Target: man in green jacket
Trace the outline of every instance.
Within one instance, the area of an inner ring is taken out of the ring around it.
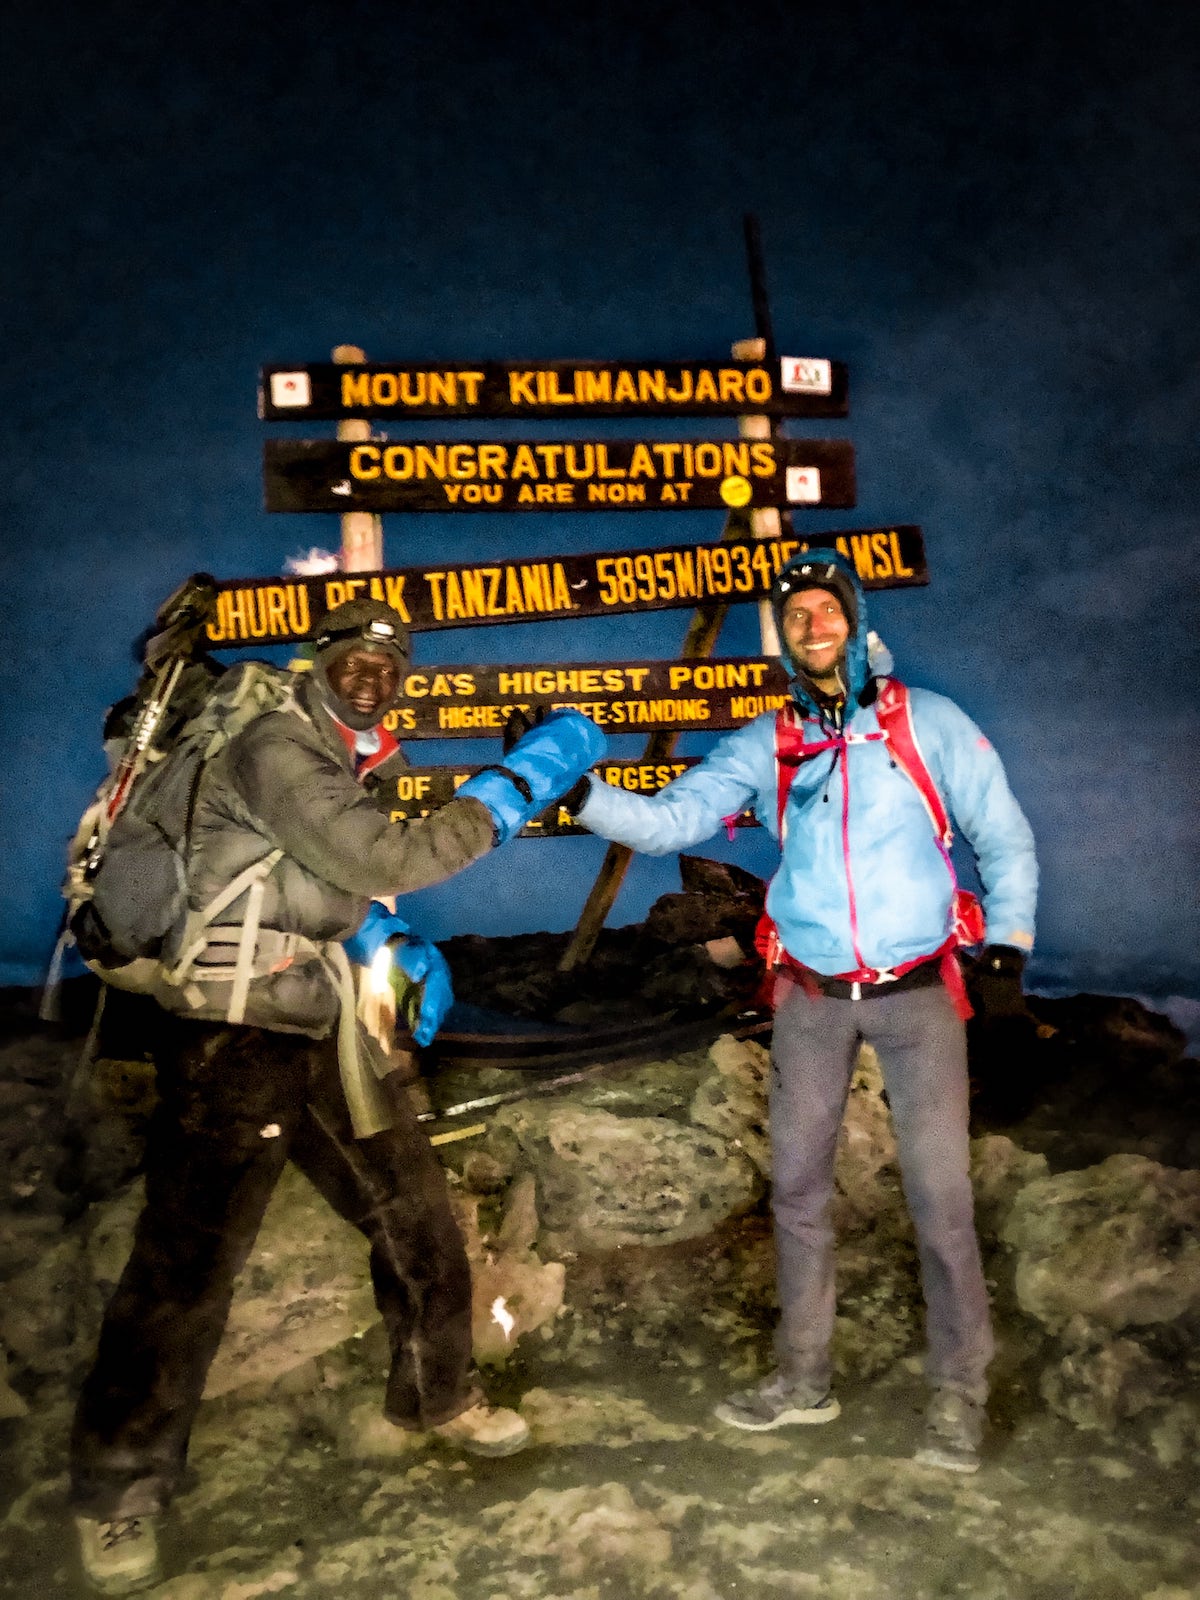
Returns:
[[[254,1242],[270,1194],[288,1157],[297,1163],[332,1206],[369,1238],[372,1282],[393,1354],[383,1412],[402,1429],[429,1430],[475,1454],[506,1455],[526,1445],[529,1432],[519,1414],[487,1405],[471,1361],[471,1276],[440,1165],[395,1079],[361,1070],[347,1018],[349,970],[340,943],[359,927],[371,901],[441,882],[483,856],[569,787],[604,750],[600,731],[574,712],[558,713],[428,818],[393,823],[369,796],[369,781],[395,771],[404,759],[382,721],[398,700],[409,655],[402,618],[382,602],[360,599],[331,611],[318,634],[314,668],[281,707],[252,721],[202,769],[186,849],[189,914],[173,932],[154,995],[164,1013],[157,1053],[159,1103],[148,1134],[145,1202],[128,1264],[106,1311],[95,1362],[82,1388],[72,1437],[71,1492],[86,1574],[105,1593],[128,1592],[153,1580],[157,1570],[155,1521],[179,1483],[193,1422],[228,1313],[234,1281]],[[200,914],[256,862],[267,870],[212,921]]]

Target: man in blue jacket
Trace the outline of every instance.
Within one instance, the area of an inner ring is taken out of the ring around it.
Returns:
[[[830,1391],[835,1255],[830,1217],[836,1148],[855,1057],[863,1040],[876,1047],[882,1064],[908,1206],[917,1235],[926,1308],[928,1412],[919,1461],[953,1470],[976,1471],[993,1343],[969,1185],[967,1050],[957,970],[945,960],[954,932],[955,876],[924,799],[882,733],[877,702],[882,682],[869,668],[866,608],[854,569],[839,556],[825,551],[797,556],[778,575],[773,597],[786,663],[793,674],[796,733],[820,752],[800,761],[780,806],[774,713],[723,738],[703,761],[650,798],[590,780],[578,820],[596,834],[655,855],[689,848],[713,833],[723,818],[751,806],[781,842],[782,859],[765,901],[775,932],[776,1001],[770,1119],[780,1324],[776,1338],[778,1370],[755,1388],[730,1396],[715,1412],[727,1425],[755,1431],[832,1421],[840,1410]],[[946,698],[920,689],[907,691],[909,727],[938,794],[974,851],[985,890],[986,971],[1019,1004],[1020,974],[1032,943],[1037,874],[1032,836],[993,748],[967,716]]]

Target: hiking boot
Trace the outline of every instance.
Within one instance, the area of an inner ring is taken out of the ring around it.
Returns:
[[[118,1518],[106,1521],[78,1515],[75,1520],[79,1536],[83,1570],[90,1583],[102,1594],[123,1596],[154,1584],[158,1576],[158,1557],[155,1518],[148,1516]]]
[[[962,1473],[975,1473],[980,1466],[979,1451],[985,1419],[984,1405],[956,1391],[945,1389],[934,1390],[927,1409],[923,1442],[915,1454],[915,1460],[920,1464]]]
[[[840,1405],[830,1393],[790,1381],[777,1372],[764,1380],[757,1387],[734,1393],[715,1407],[713,1415],[723,1423],[747,1431],[765,1431],[793,1424],[815,1425],[830,1422],[840,1414]]]
[[[525,1448],[531,1441],[530,1430],[522,1417],[515,1411],[481,1402],[448,1421],[431,1429],[434,1434],[473,1455],[499,1457],[513,1454]]]

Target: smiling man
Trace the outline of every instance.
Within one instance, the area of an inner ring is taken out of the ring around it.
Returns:
[[[470,1272],[441,1166],[385,1059],[363,1064],[369,1041],[355,1038],[350,966],[341,943],[359,930],[371,902],[446,880],[505,841],[572,784],[604,750],[604,735],[577,712],[555,712],[504,755],[504,764],[475,775],[445,806],[418,820],[393,822],[370,796],[370,782],[403,768],[403,756],[383,720],[396,703],[409,653],[403,619],[381,601],[355,600],[326,615],[318,635],[313,668],[277,707],[253,719],[198,771],[184,840],[188,913],[167,937],[170,951],[151,992],[166,1014],[155,1050],[159,1099],[147,1140],[145,1203],[128,1263],[105,1313],[96,1360],[83,1386],[71,1443],[71,1494],[86,1575],[105,1594],[133,1592],[157,1574],[156,1520],[179,1485],[192,1425],[227,1316],[233,1290],[284,1162],[293,1159],[336,1210],[368,1237],[373,1288],[392,1351],[383,1412],[396,1426],[430,1431],[471,1454],[507,1455],[528,1443],[529,1430],[517,1412],[487,1405],[472,1363]]]
[[[917,1235],[927,1316],[927,1376],[931,1393],[919,1461],[966,1473],[977,1469],[992,1338],[968,1173],[968,1097],[963,992],[953,950],[983,934],[957,926],[962,907],[938,810],[950,812],[975,852],[985,890],[986,965],[998,1010],[1019,1005],[1020,974],[1032,943],[1036,872],[1032,837],[993,748],[963,712],[943,697],[880,677],[869,666],[866,609],[854,570],[836,554],[798,555],[779,574],[772,597],[792,681],[792,707],[763,716],[720,741],[700,764],[650,798],[618,790],[591,778],[577,820],[600,836],[654,854],[690,848],[749,805],[781,842],[781,864],[769,887],[761,942],[776,983],[770,1111],[778,1289],[782,1314],[776,1340],[778,1370],[755,1388],[733,1395],[715,1410],[721,1422],[750,1431],[833,1421],[840,1409],[830,1389],[835,1298],[831,1207],[836,1149],[854,1062],[863,1041],[877,1047],[886,1083],[907,1201]]]

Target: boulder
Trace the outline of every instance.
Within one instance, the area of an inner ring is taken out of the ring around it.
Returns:
[[[520,1501],[500,1503],[484,1510],[481,1517],[496,1537],[531,1556],[552,1558],[564,1578],[602,1575],[621,1586],[660,1572],[672,1558],[672,1536],[652,1513],[639,1507],[624,1484],[612,1483],[563,1490],[537,1489]]]
[[[1077,1315],[1112,1330],[1171,1321],[1200,1311],[1200,1172],[1170,1169],[1139,1155],[1117,1154],[1096,1166],[1037,1179],[1020,1190],[1003,1227],[1002,1239],[1016,1251],[1015,1284],[1020,1306],[1052,1332],[1059,1332]]]
[[[762,1187],[759,1173],[749,1157],[706,1129],[684,1125],[664,1118],[623,1117],[566,1101],[527,1101],[502,1109],[496,1122],[514,1133],[537,1180],[538,1205],[546,1231],[541,1242],[547,1253],[612,1250],[626,1245],[669,1244],[710,1232],[723,1219],[749,1208]]]
[[[764,1177],[770,1175],[770,1151],[767,1130],[767,1082],[770,1060],[767,1050],[752,1040],[741,1040],[725,1035],[718,1039],[708,1050],[708,1061],[712,1069],[701,1081],[692,1098],[688,1112],[690,1122],[719,1134],[725,1141],[741,1147]]]
[[[1094,1348],[1074,1349],[1042,1371],[1039,1390],[1051,1408],[1082,1429],[1103,1432],[1161,1402],[1169,1380],[1166,1373],[1135,1340],[1118,1338]]]

